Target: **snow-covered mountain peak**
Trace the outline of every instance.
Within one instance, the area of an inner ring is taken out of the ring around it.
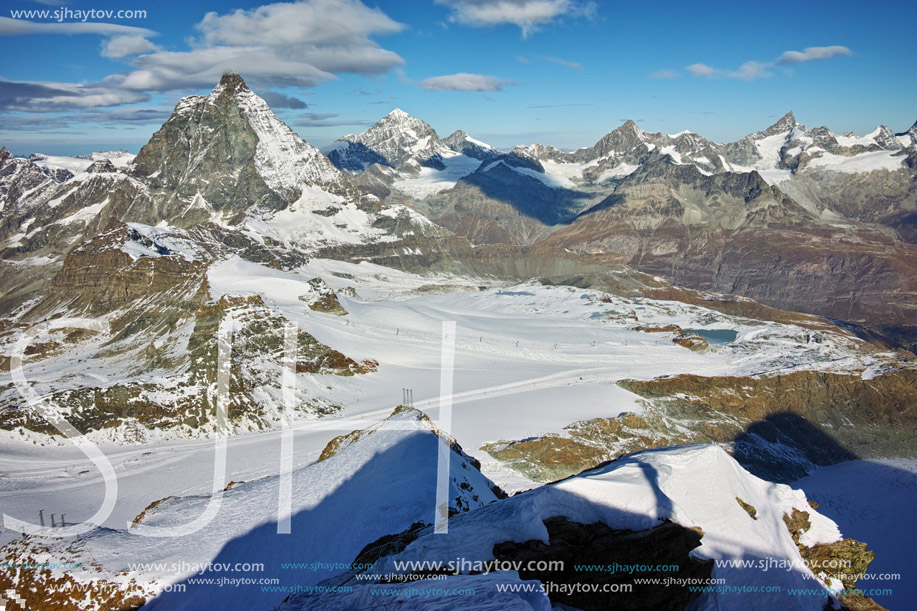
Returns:
[[[790,111],[768,128],[758,133],[758,137],[767,137],[787,132],[795,129],[797,125],[794,113]]]
[[[386,115],[385,118],[389,118],[393,120],[397,120],[401,121],[408,120],[416,120],[413,116],[399,108],[395,108]]]
[[[344,136],[327,149],[329,158],[339,168],[354,172],[361,172],[374,163],[390,166],[396,168],[406,164],[415,169],[429,160],[438,156],[452,154],[451,149],[441,141],[433,128],[425,122],[412,116],[400,109],[395,109],[381,119],[367,130],[359,134]]]
[[[375,124],[356,138],[370,132],[379,133],[386,129],[399,130],[411,136],[411,132],[418,137],[422,137],[435,132],[431,126],[422,120],[415,117],[398,108],[396,108],[383,117]]]
[[[615,131],[630,132],[644,139],[647,133],[637,125],[635,121],[628,119],[622,125],[618,127]]]
[[[642,155],[656,147],[653,141],[663,137],[661,134],[650,134],[642,129],[632,120],[627,120],[623,124],[607,134],[596,143],[592,148],[581,149],[574,154],[576,161],[584,162],[611,156],[624,156],[629,162],[635,163]]]
[[[117,169],[109,159],[102,159],[95,161],[84,170],[88,173],[112,173],[117,172]]]
[[[457,153],[480,160],[489,160],[499,155],[500,151],[488,144],[471,137],[464,130],[458,130],[442,140],[444,144]]]
[[[903,146],[893,131],[887,125],[879,125],[876,129],[864,138],[873,140],[877,145],[886,150],[898,150]]]

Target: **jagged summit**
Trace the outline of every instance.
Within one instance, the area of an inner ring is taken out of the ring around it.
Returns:
[[[113,163],[108,159],[102,159],[92,163],[85,171],[88,173],[115,173],[117,170]]]
[[[627,120],[623,124],[607,134],[592,147],[578,151],[575,155],[578,161],[588,161],[614,154],[623,154],[633,163],[650,149],[647,143],[654,137],[661,137],[661,133],[650,135],[642,129],[632,120]]]
[[[220,81],[210,95],[216,97],[225,92],[227,92],[232,95],[242,92],[250,92],[249,88],[242,77],[236,72],[232,70],[227,70],[222,76]]]
[[[500,155],[500,151],[488,144],[475,139],[470,136],[463,130],[457,130],[441,141],[453,151],[471,158],[477,159],[482,161],[492,159]]]
[[[759,133],[762,136],[770,136],[786,132],[794,129],[797,125],[794,113],[791,111],[785,114],[784,116],[771,126]]]
[[[430,131],[434,131],[431,126],[422,120],[415,117],[399,108],[395,108],[379,120],[369,129],[371,130],[375,127],[390,124],[400,124],[410,126],[416,129],[419,128],[420,135],[425,135]]]
[[[386,117],[396,119],[414,119],[414,117],[408,113],[399,108],[395,108],[386,115]]]
[[[641,133],[645,133],[637,124],[634,120],[628,118],[622,125],[617,128],[617,130],[631,130],[635,132]]]

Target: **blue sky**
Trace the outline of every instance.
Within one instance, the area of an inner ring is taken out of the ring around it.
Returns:
[[[588,146],[629,117],[646,130],[673,133],[689,129],[717,141],[734,140],[768,125],[791,109],[806,126],[827,125],[836,132],[867,133],[881,122],[900,132],[917,120],[917,37],[913,36],[917,2],[748,2],[591,2],[584,0],[403,0],[399,1],[315,0],[294,3],[103,0],[9,0],[0,16],[0,143],[17,153],[74,154],[109,148],[139,150],[183,95],[208,93],[224,68],[234,68],[273,105],[278,115],[311,143],[321,146],[346,133],[359,132],[396,106],[430,123],[443,137],[458,128],[502,148],[536,141],[565,148]],[[147,11],[141,19],[96,14],[84,21],[77,11]],[[60,18],[16,15],[19,10],[61,11]]]

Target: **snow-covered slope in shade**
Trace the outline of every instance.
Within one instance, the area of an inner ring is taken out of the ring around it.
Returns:
[[[866,574],[872,578],[861,583],[866,587],[891,590],[890,594],[873,596],[877,602],[890,609],[906,609],[917,599],[917,569],[912,561],[913,551],[917,546],[917,530],[909,526],[917,523],[917,505],[913,502],[917,491],[917,460],[851,461],[819,469],[809,476],[797,481],[793,485],[804,490],[808,498],[819,503],[819,512],[833,520],[840,526],[844,535],[867,543],[876,556]],[[896,574],[901,576],[897,579],[888,577]]]
[[[602,523],[614,529],[641,531],[657,527],[664,518],[687,528],[702,529],[701,545],[691,553],[698,558],[720,560],[768,560],[794,568],[767,571],[719,566],[713,569],[712,578],[724,579],[732,591],[703,593],[692,605],[691,609],[762,611],[777,609],[823,611],[825,596],[788,596],[787,589],[824,587],[807,568],[782,518],[796,510],[808,513],[811,527],[799,539],[806,546],[837,541],[842,537],[835,523],[813,510],[802,491],[755,478],[718,446],[689,446],[637,453],[601,468],[509,498],[451,519],[447,535],[425,533],[400,552],[383,558],[373,570],[381,574],[401,572],[395,562],[455,559],[494,561],[494,545],[505,541],[525,542],[535,540],[550,544],[545,519],[560,517],[582,524]],[[462,575],[430,583],[447,592],[452,587],[468,587],[491,593],[496,575],[473,577],[465,569]],[[324,607],[312,605],[323,596],[300,595],[280,607],[285,611],[297,611]],[[739,592],[743,586],[749,589],[779,586],[780,592]],[[737,497],[757,510],[754,519],[737,501]],[[530,606],[513,607],[521,609],[541,609],[540,601],[527,601]],[[433,602],[416,608],[438,609]]]
[[[536,180],[553,189],[573,189],[577,186],[572,179],[580,177],[583,164],[545,162],[540,165],[543,171],[509,163],[503,158],[486,165],[479,170],[483,174],[492,175],[491,171],[505,168],[516,173]]]
[[[458,608],[470,611],[549,611],[563,607],[553,607],[549,598],[539,591],[526,591],[534,582],[521,579],[516,571],[501,571],[482,575],[455,575],[442,580],[431,580],[413,581],[406,585],[400,583],[374,584],[371,588],[358,583],[349,590],[336,592],[331,594],[293,595],[273,611],[330,611],[376,609],[382,610],[393,609],[400,611],[453,611]],[[519,591],[507,591],[509,587],[516,587]]]
[[[364,546],[388,534],[401,532],[417,522],[433,523],[435,515],[437,458],[441,442],[431,423],[416,410],[398,409],[385,423],[345,438],[327,459],[292,472],[290,534],[278,534],[278,476],[272,476],[233,486],[222,493],[222,501],[217,518],[192,535],[167,538],[143,536],[119,529],[94,531],[69,550],[71,541],[35,537],[20,545],[21,554],[48,546],[47,556],[70,562],[85,560],[85,568],[59,571],[84,584],[103,579],[120,583],[126,588],[132,579],[150,601],[144,610],[265,609],[280,603],[294,586],[308,586],[342,571],[329,565],[351,563]],[[497,500],[493,487],[460,449],[453,447],[450,461],[449,506],[460,513]],[[146,511],[140,525],[155,528],[180,528],[204,513],[211,496],[169,497]],[[252,584],[239,587],[194,583],[193,577],[217,578],[278,579],[279,587],[266,591]],[[263,570],[208,571],[201,574],[199,566],[228,563],[263,564]],[[169,592],[167,585],[181,583],[185,590]],[[323,568],[309,567],[310,563],[324,563]],[[302,563],[301,567],[293,568],[285,563]],[[96,609],[91,602],[80,608]],[[220,482],[216,489],[221,489],[229,482]]]
[[[902,133],[896,134],[896,138],[903,147],[910,147],[917,146],[917,122],[915,122],[908,131]]]

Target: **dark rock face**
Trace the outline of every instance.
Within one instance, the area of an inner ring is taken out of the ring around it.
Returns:
[[[757,133],[761,137],[767,137],[779,134],[794,129],[797,124],[794,114],[791,110],[775,123],[766,129]]]
[[[650,585],[634,583],[634,579],[672,578],[704,580],[712,576],[713,560],[700,560],[690,556],[690,552],[701,544],[702,533],[668,521],[648,531],[615,530],[602,523],[581,524],[562,517],[554,517],[543,521],[550,537],[547,546],[540,540],[521,542],[508,541],[496,544],[493,549],[494,558],[501,560],[521,561],[524,567],[531,561],[562,561],[563,570],[557,571],[519,570],[521,579],[568,584],[593,584],[602,590],[607,583],[609,591],[627,585],[633,588],[617,592],[585,592],[586,587],[574,592],[547,592],[551,601],[587,611],[604,611],[610,609],[626,611],[649,610],[684,610],[700,593],[690,591],[686,585]],[[612,572],[605,570],[575,571],[577,565],[612,566],[617,565],[676,565],[678,571],[636,573]]]
[[[182,295],[190,301],[184,306],[191,312],[202,303],[206,294],[204,289],[207,261],[188,261],[167,251],[159,252],[160,256],[134,259],[121,248],[126,240],[136,240],[141,237],[125,225],[116,222],[110,230],[74,249],[67,257],[62,268],[51,281],[49,301],[58,302],[58,294],[78,308],[85,308],[94,315],[108,313],[131,305],[140,298],[165,310],[173,300],[168,297]],[[161,248],[150,243],[150,249]]]
[[[620,182],[612,195],[545,239],[546,244],[583,253],[614,253],[622,256],[636,269],[666,278],[676,284],[696,289],[743,295],[771,306],[851,321],[876,331],[915,320],[912,304],[917,298],[917,253],[912,246],[867,226],[838,227],[825,223],[776,188],[765,183],[757,173],[702,175],[694,166],[673,164],[662,159],[645,165]],[[905,347],[913,344],[907,329],[898,329],[895,340]]]
[[[222,91],[212,102],[201,96],[181,101],[172,116],[141,150],[135,159],[134,174],[142,178],[154,188],[172,193],[175,200],[190,201],[198,193],[215,207],[241,211],[256,203],[275,210],[285,204],[282,197],[271,190],[260,176],[254,164],[258,138],[240,107],[233,103],[233,93],[249,90],[238,77],[229,75],[221,81]]]
[[[5,147],[0,149],[0,218],[7,218],[25,193],[43,185],[50,187],[52,182],[49,177],[39,166],[23,159],[16,159]]]
[[[592,147],[578,151],[574,155],[575,161],[587,161],[605,156],[611,153],[622,153],[624,161],[631,162],[639,161],[640,157],[650,150],[647,144],[656,137],[661,137],[661,134],[647,134],[637,126],[634,121],[628,120],[622,125],[605,136]]]

